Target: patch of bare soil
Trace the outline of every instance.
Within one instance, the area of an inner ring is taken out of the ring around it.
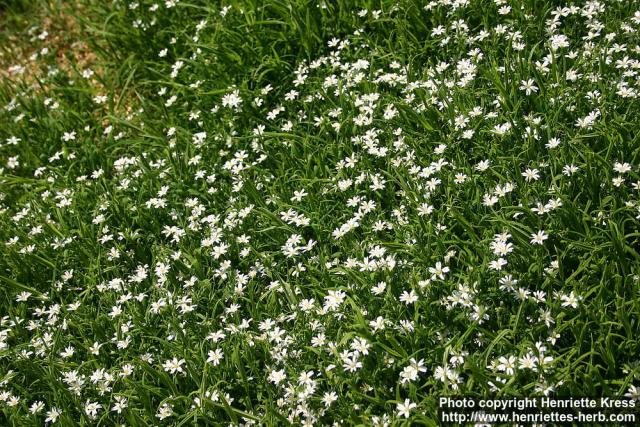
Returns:
[[[37,80],[42,81],[46,74],[56,68],[70,77],[75,75],[74,67],[79,71],[90,70],[99,75],[101,70],[95,68],[97,57],[83,38],[80,25],[72,14],[68,13],[70,5],[55,6],[44,4],[33,6],[39,9],[34,13],[35,21],[25,32],[18,29],[3,29],[5,38],[9,41],[0,52],[0,76],[15,82],[21,81],[31,86]]]
[[[47,76],[51,73],[63,74],[71,80],[80,78],[88,80],[98,94],[106,95],[109,91],[104,87],[99,78],[104,73],[97,56],[88,43],[87,38],[74,14],[81,14],[77,4],[62,3],[56,7],[43,2],[32,6],[38,8],[29,19],[33,22],[25,28],[0,29],[3,39],[10,41],[3,45],[0,41],[0,80],[7,80],[23,87],[27,87],[33,94],[47,92],[49,88]],[[121,94],[125,102],[119,103],[119,108],[112,113],[129,115],[134,111],[135,97]],[[102,115],[102,108],[96,108],[94,114]],[[112,89],[110,95],[115,96],[118,91]],[[105,126],[109,123],[105,120]]]

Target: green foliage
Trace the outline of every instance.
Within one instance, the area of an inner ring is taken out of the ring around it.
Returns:
[[[639,16],[630,2],[472,1],[467,2],[258,0],[79,1],[4,3],[2,38],[22,45],[3,49],[0,112],[0,425],[247,425],[437,425],[437,396],[638,396],[640,292],[638,93]]]

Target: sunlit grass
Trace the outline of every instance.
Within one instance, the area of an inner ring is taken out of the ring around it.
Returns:
[[[3,41],[11,32],[30,55],[10,57],[0,89],[0,276],[2,303],[0,338],[0,419],[6,425],[301,425],[435,425],[438,396],[638,396],[639,268],[638,28],[640,17],[633,2],[586,2],[556,6],[555,2],[318,2],[80,1],[77,5],[36,3],[5,11]],[[44,10],[72,18],[62,40],[41,36]],[[32,25],[15,25],[28,17]]]

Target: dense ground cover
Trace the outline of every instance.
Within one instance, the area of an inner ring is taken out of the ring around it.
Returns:
[[[435,424],[437,396],[640,396],[640,239],[639,49],[640,9],[634,1],[361,1],[139,1],[13,2],[2,11],[0,109],[0,418],[2,425],[270,425]]]

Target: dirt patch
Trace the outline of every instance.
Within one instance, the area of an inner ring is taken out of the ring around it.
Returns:
[[[42,81],[51,70],[56,68],[71,78],[76,78],[76,69],[80,72],[87,70],[93,71],[94,75],[100,75],[102,70],[96,66],[97,58],[83,38],[80,25],[77,20],[69,11],[71,6],[64,3],[55,7],[48,3],[33,4],[35,9],[32,13],[31,20],[33,24],[26,28],[3,29],[7,34],[3,35],[8,41],[0,54],[0,76],[17,83],[23,82],[30,86],[38,80]],[[76,7],[73,13],[81,13]],[[95,85],[100,84],[94,80]]]
[[[2,28],[2,19],[0,15],[0,79],[8,86],[14,88],[15,92],[26,91],[33,95],[42,94],[50,95],[50,89],[55,91],[55,85],[48,75],[53,72],[65,76],[70,80],[86,80],[92,88],[94,95],[106,95],[112,99],[122,96],[123,100],[116,109],[108,113],[130,119],[138,107],[137,99],[130,88],[121,94],[121,88],[105,87],[102,78],[107,71],[102,66],[100,60],[87,41],[87,36],[76,16],[82,16],[82,11],[77,4],[71,5],[67,3],[55,7],[43,1],[38,2],[35,0],[28,15],[13,17],[21,21],[21,25],[13,25],[8,28]],[[92,112],[101,122],[106,128],[109,124],[106,106],[96,105]]]

